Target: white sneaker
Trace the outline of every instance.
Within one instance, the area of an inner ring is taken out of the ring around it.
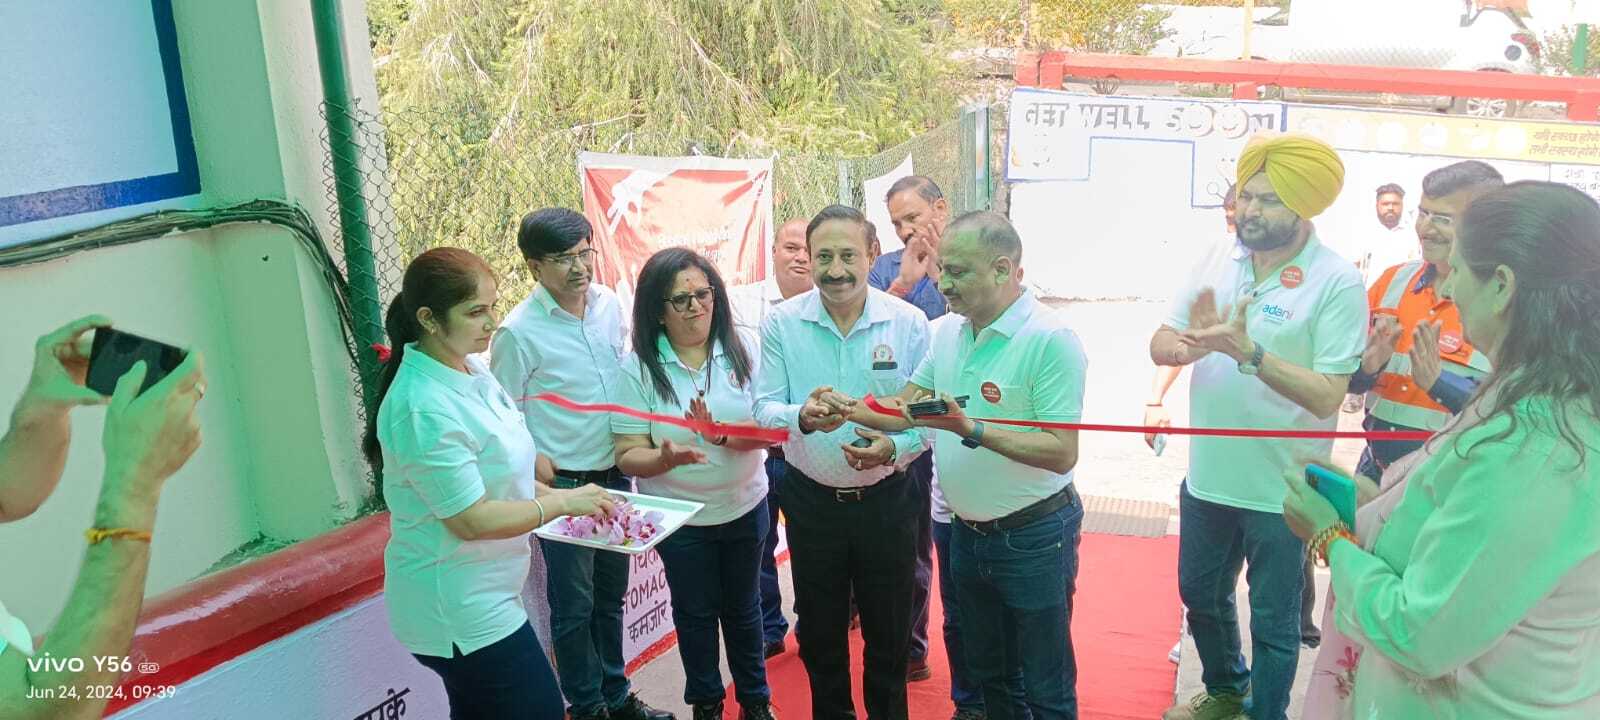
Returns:
[[[1169,653],[1168,660],[1174,664],[1180,664],[1181,658],[1181,641],[1176,643]]]

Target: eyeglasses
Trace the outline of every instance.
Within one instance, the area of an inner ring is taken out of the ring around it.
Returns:
[[[681,293],[665,299],[678,312],[685,313],[690,310],[690,301],[694,299],[701,307],[710,307],[716,294],[714,288],[708,286],[690,293]]]
[[[597,251],[591,248],[580,251],[576,253],[544,257],[541,261],[568,268],[575,268],[580,261],[585,267],[592,264]]]
[[[1454,218],[1449,215],[1432,213],[1424,209],[1418,208],[1418,219],[1419,223],[1426,222],[1431,222],[1435,228],[1442,230],[1450,230],[1453,226]]]

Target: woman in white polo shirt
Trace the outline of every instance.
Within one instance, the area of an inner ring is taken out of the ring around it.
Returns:
[[[518,408],[475,354],[486,351],[496,325],[497,282],[490,267],[477,255],[455,248],[438,248],[419,255],[406,269],[402,290],[388,309],[385,325],[394,349],[379,379],[380,407],[363,440],[367,459],[383,472],[382,492],[390,510],[392,535],[385,551],[385,596],[395,637],[425,666],[441,675],[450,703],[452,720],[518,717],[557,720],[563,716],[561,693],[519,597],[531,560],[527,534],[546,521],[565,514],[592,514],[610,509],[609,493],[593,485],[570,490],[545,490],[535,499],[536,449]]]
[[[725,691],[719,670],[717,630],[720,624],[743,720],[769,720],[773,717],[765,672],[758,578],[761,554],[770,522],[766,507],[765,442],[696,434],[683,428],[614,414],[612,423],[619,469],[637,478],[641,492],[705,503],[705,507],[681,529],[658,545],[672,599],[674,621],[686,677],[684,701],[693,707],[694,720],[722,718]],[[623,363],[624,379],[618,386],[617,403],[646,412],[736,423],[753,423],[755,361],[748,349],[755,340],[736,331],[723,280],[708,260],[688,249],[671,248],[655,253],[642,268],[634,303],[633,352]]]

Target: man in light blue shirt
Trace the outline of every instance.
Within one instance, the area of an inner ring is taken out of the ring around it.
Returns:
[[[800,654],[810,680],[814,718],[854,718],[848,641],[849,601],[852,590],[859,607],[865,648],[864,695],[869,718],[906,718],[906,671],[913,610],[911,603],[919,522],[930,514],[926,491],[907,478],[904,467],[925,451],[924,438],[916,430],[885,435],[846,422],[826,399],[836,390],[854,396],[896,393],[928,350],[928,321],[918,309],[868,286],[866,275],[871,258],[864,217],[854,208],[834,205],[817,214],[806,229],[815,289],[774,307],[762,326],[762,358],[755,412],[758,424],[790,431],[783,448],[790,469],[777,494],[787,522],[795,589],[796,631]]]

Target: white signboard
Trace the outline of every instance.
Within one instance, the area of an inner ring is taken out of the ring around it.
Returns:
[[[1185,172],[1190,178],[1192,208],[1220,205],[1220,194],[1208,186],[1213,177],[1230,174],[1240,149],[1252,134],[1264,130],[1283,130],[1285,114],[1282,104],[1198,99],[1136,98],[1091,95],[1024,88],[1013,90],[1008,132],[1007,180],[1011,182],[1059,181],[1083,182],[1095,174],[1096,161],[1103,163],[1116,154],[1107,148],[1120,141],[1166,142],[1185,146],[1192,158],[1188,168],[1170,167],[1171,172]]]

